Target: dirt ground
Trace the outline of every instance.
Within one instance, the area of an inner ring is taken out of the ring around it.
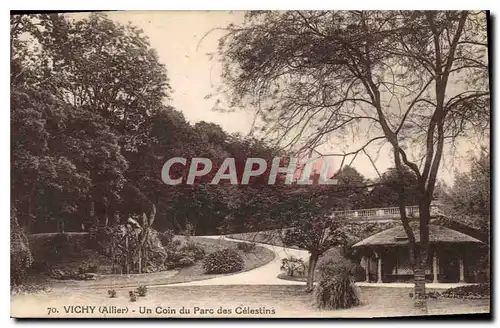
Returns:
[[[279,286],[273,285],[228,285],[226,286],[172,286],[150,287],[146,297],[141,297],[135,302],[130,302],[128,296],[129,288],[117,289],[117,298],[108,298],[106,289],[88,289],[68,288],[27,295],[11,296],[11,317],[67,317],[76,318],[89,317],[98,318],[127,317],[146,318],[191,317],[201,318],[206,317],[272,318],[307,317],[355,318],[408,316],[422,314],[413,308],[413,301],[408,295],[408,288],[384,288],[362,287],[360,291],[363,305],[349,309],[320,311],[313,304],[314,295],[304,293],[304,286],[298,285]],[[428,303],[428,314],[433,315],[476,313],[489,313],[490,300],[430,299]]]

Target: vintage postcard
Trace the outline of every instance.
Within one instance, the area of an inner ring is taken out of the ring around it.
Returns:
[[[20,318],[362,318],[460,314],[490,316],[490,206],[490,154],[489,11],[112,11],[72,13],[10,13],[11,242],[11,317]]]

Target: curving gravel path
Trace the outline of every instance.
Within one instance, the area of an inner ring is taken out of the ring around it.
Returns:
[[[291,256],[302,258],[306,262],[309,257],[309,253],[306,251],[259,243],[255,243],[258,245],[269,249],[276,254],[275,258],[269,263],[255,269],[248,271],[231,275],[218,277],[210,279],[175,284],[171,284],[168,286],[196,286],[219,285],[304,285],[304,282],[296,281],[290,281],[277,278],[277,277],[281,272],[280,268],[282,259]],[[234,240],[230,238],[218,236],[204,236],[204,238]],[[238,240],[238,242],[244,242],[246,241]]]

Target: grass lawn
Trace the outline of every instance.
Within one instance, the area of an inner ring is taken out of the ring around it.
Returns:
[[[307,280],[307,276],[290,276],[283,272],[277,276],[279,277],[277,278],[285,280],[294,281],[306,282]],[[318,280],[317,279],[317,276],[315,274],[314,281]]]
[[[404,316],[422,314],[413,309],[413,300],[408,297],[408,288],[385,288],[361,287],[360,292],[363,304],[354,308],[342,310],[319,310],[313,306],[313,294],[305,294],[304,286],[288,285],[233,285],[229,286],[166,286],[149,288],[147,296],[133,303],[128,300],[128,289],[117,289],[117,298],[111,299],[107,297],[106,289],[89,290],[85,289],[62,289],[34,294],[11,296],[11,315],[16,316],[46,317],[48,312],[47,308],[55,308],[59,313],[52,313],[49,317],[103,317],[103,314],[98,312],[99,306],[115,306],[120,308],[127,307],[129,311],[125,314],[108,314],[107,317],[202,317],[277,318],[300,317],[349,317],[353,318],[368,317],[383,317]],[[431,299],[428,302],[428,314],[486,313],[490,311],[488,300]],[[66,313],[64,306],[85,305],[96,306],[94,313],[78,314]],[[190,314],[180,314],[180,308],[190,309]],[[151,309],[151,314],[140,314],[140,309]],[[195,307],[207,309],[204,315],[199,310],[194,314]],[[166,313],[157,313],[157,307],[164,309]],[[216,313],[219,308],[225,309],[226,313]],[[249,313],[248,309],[253,309],[254,313]],[[259,314],[258,310],[268,314]],[[207,313],[211,310],[213,314]]]
[[[208,279],[224,275],[222,274],[205,274],[202,267],[202,261],[197,261],[194,265],[176,270],[171,270],[153,273],[135,274],[104,274],[97,276],[97,280],[78,281],[80,280],[61,280],[51,279],[46,276],[38,274],[33,274],[28,281],[28,284],[35,285],[47,285],[54,288],[61,287],[92,288],[105,288],[132,287],[140,285],[161,285]],[[270,250],[261,246],[256,246],[255,250],[248,253],[238,250],[236,250],[242,257],[245,263],[245,267],[243,271],[248,271],[268,263],[274,259],[275,254]],[[196,236],[191,238],[197,243],[201,244],[207,254],[226,247],[236,248],[237,242],[219,239],[213,239]],[[91,256],[90,251],[85,250],[82,255],[76,259],[69,259],[58,264],[56,267],[76,270],[81,263],[77,260],[84,261],[85,256]],[[174,237],[184,242],[186,237],[180,236]]]
[[[262,246],[256,246],[254,251],[246,253],[235,248],[237,242],[221,239],[216,239],[206,238],[199,236],[191,237],[194,241],[202,245],[205,250],[206,254],[225,248],[233,248],[241,255],[245,263],[244,270],[239,272],[249,271],[266,264],[273,260],[275,256],[274,252]],[[205,274],[202,267],[202,261],[198,261],[195,265],[180,269],[177,274],[168,279],[168,284],[200,280],[212,278],[229,274]],[[175,236],[183,242],[185,238],[181,236]]]

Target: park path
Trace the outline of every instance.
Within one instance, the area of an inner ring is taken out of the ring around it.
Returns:
[[[260,243],[255,243],[258,245],[267,248],[275,253],[275,258],[267,264],[249,271],[203,280],[174,284],[169,284],[169,286],[195,286],[218,285],[302,285],[306,283],[305,282],[284,280],[276,277],[281,273],[281,259],[291,256],[302,258],[306,263],[309,258],[309,253],[306,251]],[[217,239],[222,239],[234,241],[235,240],[224,236],[203,236],[204,238]],[[244,242],[246,241],[238,240],[238,242]]]

